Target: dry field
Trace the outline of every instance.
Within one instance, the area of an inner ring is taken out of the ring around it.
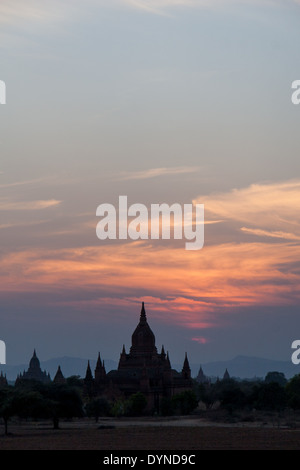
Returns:
[[[11,424],[9,428],[9,435],[5,436],[0,432],[0,450],[138,450],[171,450],[175,451],[202,450],[291,450],[300,449],[300,429],[279,428],[269,425],[265,426],[253,423],[249,424],[229,425],[209,423],[198,419],[164,420],[109,420],[96,423],[92,421],[62,422],[60,430],[53,430],[50,423],[35,423]]]

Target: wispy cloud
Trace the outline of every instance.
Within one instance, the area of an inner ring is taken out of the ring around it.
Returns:
[[[23,228],[27,227],[31,227],[39,225],[41,225],[48,222],[48,220],[41,220],[37,221],[33,221],[17,222],[10,223],[0,224],[0,230],[5,229],[14,229],[22,227]]]
[[[196,342],[200,344],[204,344],[208,343],[208,339],[202,336],[197,336],[199,337],[195,337],[191,338],[191,340]]]
[[[47,200],[25,201],[13,201],[15,202],[5,200],[1,199],[3,200],[0,200],[0,211],[16,211],[20,210],[21,211],[28,210],[28,211],[45,209],[51,207],[61,204],[61,201],[53,199]]]
[[[122,172],[118,177],[114,178],[119,181],[132,180],[136,180],[153,178],[163,176],[177,175],[182,174],[193,173],[201,169],[198,167],[194,167],[185,166],[181,167],[167,167],[155,168],[134,172]]]
[[[34,0],[30,0],[25,2],[21,0],[15,0],[13,3],[9,0],[1,0],[0,7],[0,22],[6,24],[14,24],[20,21],[20,20],[25,21],[43,22],[46,20],[58,18],[59,13],[59,9],[54,7],[55,2],[41,2]],[[51,8],[51,3],[54,5]]]
[[[45,182],[46,178],[37,178],[35,179],[27,180],[11,182],[12,183],[5,183],[1,184],[0,182],[0,189],[4,188],[8,188],[22,186],[38,183]],[[1,175],[1,171],[0,173]]]
[[[13,4],[11,0],[1,0],[0,7],[0,24],[11,26],[18,25],[25,29],[34,24],[39,25],[54,24],[58,21],[64,22],[76,19],[81,18],[83,14],[88,14],[92,9],[124,7],[142,11],[146,13],[166,16],[170,16],[170,11],[175,8],[193,9],[207,9],[226,8],[226,6],[238,4],[245,5],[262,4],[271,6],[281,4],[300,4],[300,0],[288,0],[283,2],[283,0],[86,0],[83,5],[82,0],[75,0],[71,1],[63,0],[45,0],[41,2],[40,0],[14,0]]]
[[[252,233],[258,236],[296,240],[300,240],[300,214],[299,210],[300,192],[300,180],[293,180],[281,182],[253,184],[245,188],[235,189],[228,192],[199,197],[195,202],[204,203],[207,214],[225,220],[234,222],[241,225],[239,228],[243,233]]]
[[[13,4],[11,0],[1,0],[0,7],[0,24],[10,25],[21,24],[26,27],[27,22],[41,24],[58,21],[69,21],[75,18],[79,18],[88,12],[93,8],[127,7],[133,9],[140,10],[150,14],[167,15],[169,11],[175,8],[193,8],[210,9],[223,8],[229,5],[239,4],[244,5],[263,4],[271,6],[281,4],[300,4],[300,0],[290,0],[286,1],[276,0],[87,0],[83,3],[79,0],[73,0],[72,2],[65,0],[45,0],[42,2],[39,0],[14,0]]]
[[[66,21],[76,13],[78,17],[80,11],[95,7],[117,7],[115,6],[128,7],[141,10],[146,12],[163,15],[166,9],[175,5],[188,6],[195,6],[198,1],[190,0],[127,0],[85,0],[84,6],[80,0],[74,0],[71,2],[64,0],[45,0],[42,2],[39,0],[14,0],[13,4],[10,0],[1,0],[0,7],[0,23],[8,25],[18,24],[23,21],[34,23],[43,23],[60,20]],[[201,3],[208,3],[202,0]]]
[[[296,4],[300,4],[300,0],[289,0],[284,2],[280,0],[119,0],[120,3],[136,9],[142,10],[149,13],[162,15],[167,13],[167,11],[175,7],[188,8],[215,9],[237,4],[246,5],[254,5],[252,4],[262,5],[262,4],[271,6],[273,5],[293,3]]]
[[[259,229],[253,229],[245,227],[241,227],[241,231],[255,235],[263,237],[267,237],[283,239],[290,240],[300,241],[300,235],[296,235],[292,233],[289,233],[281,231],[270,231]]]

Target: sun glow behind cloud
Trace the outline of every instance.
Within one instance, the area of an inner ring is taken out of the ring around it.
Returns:
[[[300,300],[300,273],[299,216],[300,184],[297,180],[270,184],[258,184],[221,194],[199,197],[196,201],[205,203],[206,210],[211,217],[220,217],[230,225],[239,240],[219,243],[217,237],[224,223],[210,224],[211,236],[202,250],[191,252],[172,244],[160,244],[155,240],[121,243],[117,241],[106,244],[100,241],[92,246],[83,245],[76,248],[42,249],[37,247],[2,253],[1,259],[0,288],[1,295],[9,296],[18,293],[43,293],[49,296],[48,303],[55,305],[68,306],[86,316],[104,306],[115,309],[117,316],[120,306],[131,307],[142,300],[146,301],[154,316],[192,330],[201,330],[222,325],[222,313],[227,310],[234,311],[241,307],[298,305]],[[59,201],[39,201],[29,205],[28,209],[34,210],[58,205]]]
[[[183,249],[159,248],[141,243],[134,243],[126,245],[93,247],[86,247],[76,250],[61,250],[45,253],[33,250],[20,252],[2,256],[1,293],[37,292],[73,294],[74,300],[61,301],[85,312],[96,309],[102,304],[104,298],[107,304],[114,305],[117,299],[125,299],[133,304],[139,299],[144,299],[146,292],[151,292],[151,310],[159,313],[160,317],[189,328],[205,328],[221,322],[222,309],[253,305],[285,305],[299,303],[300,297],[300,271],[291,269],[287,272],[286,268],[299,258],[300,250],[298,246],[286,244],[247,243],[239,244],[228,244],[208,247],[196,254],[189,254]],[[86,293],[87,299],[79,301],[75,298],[79,292]]]

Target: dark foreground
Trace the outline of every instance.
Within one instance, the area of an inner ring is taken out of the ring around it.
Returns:
[[[14,426],[8,436],[0,435],[0,450],[141,450],[222,450],[226,449],[239,450],[291,450],[300,449],[300,429],[287,429],[265,428],[204,426],[206,427],[157,426],[146,427],[140,426],[118,427],[111,429],[99,429],[96,424],[95,427],[83,428],[68,427],[66,422],[59,431],[50,428],[38,429],[31,426]]]

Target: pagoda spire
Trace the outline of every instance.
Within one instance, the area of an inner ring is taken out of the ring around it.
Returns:
[[[95,378],[96,382],[100,382],[106,375],[106,372],[104,364],[104,359],[102,362],[101,358],[100,353],[99,351],[95,371]]]
[[[87,366],[85,380],[92,381],[93,379],[93,378],[91,370],[90,363],[88,360],[88,364]]]
[[[63,375],[61,369],[60,365],[59,365],[55,376],[53,380],[54,383],[66,383],[66,380]]]
[[[97,364],[96,362],[96,368],[99,367],[103,366],[102,365],[100,354],[100,351],[98,354]]]
[[[187,353],[185,353],[185,357],[183,366],[182,371],[182,375],[185,377],[183,378],[190,379],[191,377],[191,371],[187,355]]]
[[[142,305],[140,317],[140,322],[147,322],[146,314],[144,304],[144,302],[142,302]]]
[[[184,363],[183,367],[184,369],[188,369],[190,368],[188,359],[187,354],[186,352],[185,355]]]

